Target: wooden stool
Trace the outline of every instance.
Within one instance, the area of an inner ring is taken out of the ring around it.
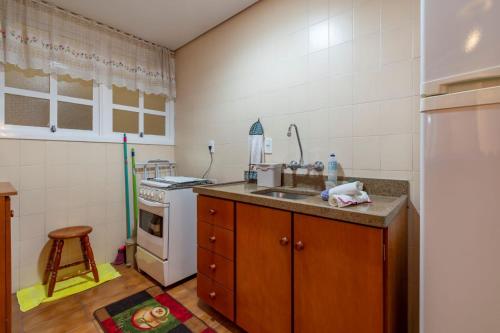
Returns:
[[[89,240],[88,234],[92,231],[92,227],[86,226],[75,226],[55,230],[49,233],[49,236],[53,241],[49,257],[44,276],[43,284],[47,284],[49,281],[48,290],[48,297],[51,297],[53,293],[57,277],[57,271],[69,267],[78,265],[83,263],[85,266],[85,271],[70,275],[61,279],[63,281],[73,277],[83,275],[92,272],[95,282],[99,282],[99,278],[98,273],[94,259],[93,252]],[[60,265],[62,251],[65,239],[71,239],[73,238],[80,238],[81,248],[83,256],[83,260],[61,266]]]

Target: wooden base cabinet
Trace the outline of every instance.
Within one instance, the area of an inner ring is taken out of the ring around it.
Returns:
[[[11,333],[11,327],[11,261],[11,218],[13,215],[10,204],[10,196],[17,194],[16,190],[8,183],[0,182],[0,332],[4,332]]]
[[[236,324],[249,332],[269,333],[280,332],[291,332],[292,305],[291,284],[292,265],[291,240],[292,236],[291,213],[279,210],[237,203],[236,208],[236,297]]]
[[[235,202],[234,241],[225,226],[231,226],[229,222],[200,216],[198,236],[207,238],[216,235],[224,244],[214,245],[199,239],[199,266],[198,295],[249,333],[287,332],[306,333],[407,333],[407,210],[403,207],[388,227],[378,228],[328,219]],[[207,211],[213,206],[222,207],[226,204],[212,200],[201,205]],[[229,255],[234,244],[234,259]],[[219,271],[210,271],[213,266],[218,267]],[[234,278],[230,273],[233,268],[235,272]],[[233,296],[235,300],[234,308],[231,302]]]
[[[294,322],[295,332],[334,332],[383,333],[383,229],[371,228],[358,225],[333,221],[315,217],[297,214],[294,218],[295,243],[294,262]]]
[[[203,196],[199,196],[197,203],[198,224],[197,231],[198,253],[197,260],[198,282],[197,291],[198,297],[214,308],[229,319],[234,320],[234,213],[234,202],[230,201]]]

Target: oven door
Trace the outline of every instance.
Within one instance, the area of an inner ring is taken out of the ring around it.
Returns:
[[[139,198],[139,227],[137,233],[137,241],[138,245],[163,260],[168,260],[168,252],[169,204],[160,203],[147,200],[143,198]]]

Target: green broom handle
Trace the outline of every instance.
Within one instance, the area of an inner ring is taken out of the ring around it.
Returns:
[[[134,228],[132,232],[134,237],[136,237],[137,233],[138,222],[139,216],[138,207],[137,186],[136,171],[135,150],[133,147],[131,150],[131,158],[132,176],[133,196],[133,200],[134,222]]]
[[[128,174],[128,162],[127,141],[127,137],[125,133],[123,135],[123,140],[124,162],[124,168],[125,186],[126,216],[127,238],[128,239],[131,237],[130,218],[129,193]]]

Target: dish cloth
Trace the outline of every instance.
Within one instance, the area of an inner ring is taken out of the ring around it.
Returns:
[[[332,194],[339,195],[351,195],[351,196],[359,194],[363,189],[363,183],[359,181],[355,181],[350,183],[339,185],[329,190],[329,196],[334,195]]]
[[[368,195],[365,191],[360,191],[360,192],[354,195],[338,194],[330,194],[329,197],[328,201],[331,206],[340,208],[352,205],[360,204],[361,203],[371,203],[371,201]]]

